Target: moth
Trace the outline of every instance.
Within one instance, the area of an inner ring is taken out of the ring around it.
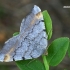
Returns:
[[[13,61],[24,60],[36,58],[40,57],[46,50],[48,42],[47,41],[47,35],[45,31],[45,26],[43,16],[40,8],[36,5],[35,4],[31,12],[28,16],[25,16],[27,17],[23,19],[21,23],[20,30],[19,34],[13,37],[6,41],[1,51],[0,52],[0,62],[9,62]]]

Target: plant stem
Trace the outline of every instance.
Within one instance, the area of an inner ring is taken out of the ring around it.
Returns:
[[[46,70],[49,70],[49,64],[48,63],[45,55],[42,55],[43,62]]]

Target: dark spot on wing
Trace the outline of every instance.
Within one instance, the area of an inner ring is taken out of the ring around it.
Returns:
[[[46,29],[44,29],[42,30],[46,32]]]
[[[22,57],[23,60],[25,60],[25,57]]]
[[[14,61],[15,61],[14,57],[13,60]]]
[[[41,20],[41,22],[44,22],[44,20]]]

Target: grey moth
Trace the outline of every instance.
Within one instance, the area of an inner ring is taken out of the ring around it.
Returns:
[[[0,62],[10,62],[14,60],[16,61],[20,60],[24,60],[36,58],[40,57],[46,50],[48,42],[47,41],[47,35],[45,31],[45,25],[43,19],[44,21],[43,16],[41,10],[37,5],[34,5],[34,6],[31,12],[28,16],[25,16],[27,17],[23,19],[21,23],[20,30],[19,34],[13,37],[6,41],[2,49],[1,51],[0,49]]]

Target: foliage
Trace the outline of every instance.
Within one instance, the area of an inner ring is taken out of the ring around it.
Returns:
[[[45,70],[44,65],[37,59],[33,60],[35,59],[31,60],[26,60],[18,61],[16,62],[18,67],[21,69],[19,70]]]
[[[16,32],[12,35],[15,36],[19,34],[19,32]]]
[[[47,11],[46,10],[42,12],[43,14],[45,24],[47,35],[48,33],[48,40],[51,38],[52,34],[52,22],[50,17]]]
[[[47,58],[47,62],[48,60],[49,65],[54,66],[58,65],[62,60],[64,57],[68,48],[69,44],[69,39],[66,37],[62,37],[60,38],[59,38],[53,41],[50,45],[48,49],[48,56],[46,56]]]

